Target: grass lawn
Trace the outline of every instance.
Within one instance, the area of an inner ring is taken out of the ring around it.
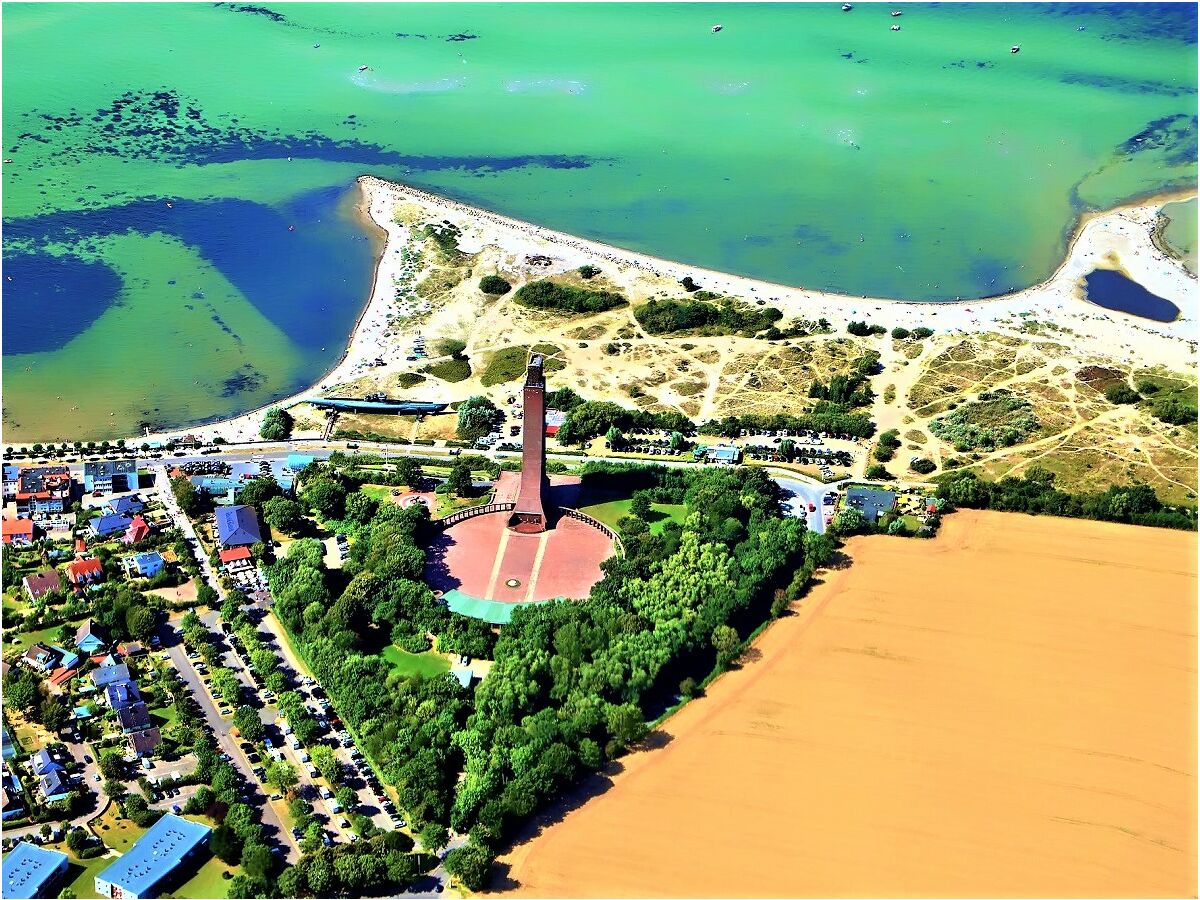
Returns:
[[[57,635],[62,625],[57,625],[52,627],[42,629],[35,631],[22,631],[16,636],[20,638],[21,642],[18,646],[23,650],[27,649],[36,643],[41,642],[52,645],[57,644]],[[72,627],[83,619],[72,621]]]
[[[450,670],[450,662],[446,657],[433,651],[429,651],[419,654],[413,654],[392,645],[387,647],[381,652],[381,656],[395,667],[397,671],[405,675],[416,675],[422,677],[432,677]]]
[[[116,804],[111,804],[104,814],[90,824],[91,830],[109,847],[121,853],[127,852],[130,847],[142,836],[146,833],[147,829],[134,825],[130,820],[118,818],[118,808]]]
[[[45,845],[50,848],[67,854],[69,859],[68,869],[62,884],[62,888],[69,888],[77,898],[97,898],[101,896],[95,892],[94,878],[103,870],[116,861],[115,858],[98,857],[86,860],[79,860],[70,851],[64,842]]]
[[[581,507],[581,511],[615,529],[619,519],[629,514],[631,499],[623,499]],[[682,523],[687,507],[683,504],[667,504],[651,503],[650,531],[656,534],[661,532],[667,523],[672,521]]]
[[[162,708],[151,710],[150,715],[154,722],[162,731],[166,731],[170,727],[177,723],[178,719],[178,713],[173,704]]]
[[[386,501],[391,499],[391,492],[394,490],[399,490],[404,493],[408,488],[382,485],[365,484],[360,487],[361,492],[374,499],[381,501]]]
[[[435,513],[436,517],[443,517],[461,509],[488,504],[493,499],[493,492],[489,490],[477,498],[461,498],[448,494],[436,494],[437,508]]]
[[[174,890],[160,895],[164,898],[218,898],[226,896],[228,888],[227,872],[230,876],[236,873],[236,867],[230,867],[214,856],[209,858],[198,870],[195,875]],[[205,824],[211,824],[201,818],[197,818]]]

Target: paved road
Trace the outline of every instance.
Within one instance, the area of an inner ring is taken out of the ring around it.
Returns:
[[[184,680],[215,738],[219,749],[228,756],[243,778],[243,800],[261,809],[263,823],[269,831],[274,830],[289,863],[295,863],[300,857],[299,847],[280,816],[267,800],[269,789],[261,784],[253,773],[253,767],[231,733],[232,721],[223,718],[217,709],[214,699],[189,658],[181,636],[173,625],[167,624],[159,627],[159,634],[175,669]]]

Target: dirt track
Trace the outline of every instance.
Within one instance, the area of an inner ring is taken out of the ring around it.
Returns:
[[[756,644],[762,655],[723,679],[667,724],[668,746],[629,758],[610,788],[510,855],[511,878],[526,896],[1187,896],[1196,896],[1196,564],[1195,535],[1101,523],[960,511],[949,518],[936,542],[857,538],[850,545],[853,567],[830,574],[793,615],[775,624]]]

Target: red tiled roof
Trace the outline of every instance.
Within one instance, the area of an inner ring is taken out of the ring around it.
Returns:
[[[3,520],[3,535],[33,535],[34,525],[33,520],[27,519],[13,519],[11,520],[7,518]]]
[[[60,668],[54,671],[49,680],[53,684],[57,686],[62,684],[69,680],[75,673],[73,668]]]
[[[79,582],[90,576],[97,576],[103,574],[103,566],[99,559],[81,559],[69,564],[66,568],[69,580],[73,582]]]
[[[250,560],[252,557],[248,547],[243,546],[219,551],[219,561],[223,564],[240,560]]]

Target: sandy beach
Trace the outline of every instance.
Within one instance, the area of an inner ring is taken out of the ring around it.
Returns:
[[[1154,244],[1154,230],[1162,199],[1088,216],[1079,226],[1066,258],[1048,281],[1025,290],[984,300],[921,303],[834,294],[780,285],[704,269],[578,238],[367,175],[359,178],[363,213],[387,234],[370,295],[341,360],[312,388],[272,404],[287,407],[368,373],[378,376],[414,371],[425,363],[405,359],[419,326],[408,327],[394,315],[398,283],[405,266],[404,251],[413,241],[413,227],[397,220],[397,208],[416,206],[429,222],[449,221],[461,229],[460,248],[469,253],[491,247],[509,276],[532,278],[569,272],[588,262],[601,266],[608,281],[625,290],[634,302],[666,289],[677,290],[677,281],[688,274],[707,290],[779,308],[788,317],[827,318],[840,333],[851,319],[868,319],[887,328],[929,326],[940,334],[1019,333],[1025,320],[1032,319],[1071,329],[1073,349],[1125,363],[1194,370],[1196,364],[1198,300],[1195,278]],[[1181,309],[1181,316],[1172,323],[1160,323],[1102,309],[1084,300],[1079,280],[1097,266],[1121,269],[1152,292],[1169,299]],[[157,440],[188,433],[235,442],[256,439],[265,407],[228,420],[148,436],[130,435],[135,441]],[[430,383],[421,388],[422,399],[440,401],[461,399]],[[549,263],[530,263],[529,257],[548,258]]]
[[[1196,896],[1196,555],[1194,534],[1088,521],[962,510],[947,518],[935,542],[856,537],[849,542],[850,568],[829,572],[792,615],[776,622],[757,640],[743,668],[723,676],[699,699],[666,722],[656,748],[624,758],[609,787],[506,856],[510,894],[534,897]]]

